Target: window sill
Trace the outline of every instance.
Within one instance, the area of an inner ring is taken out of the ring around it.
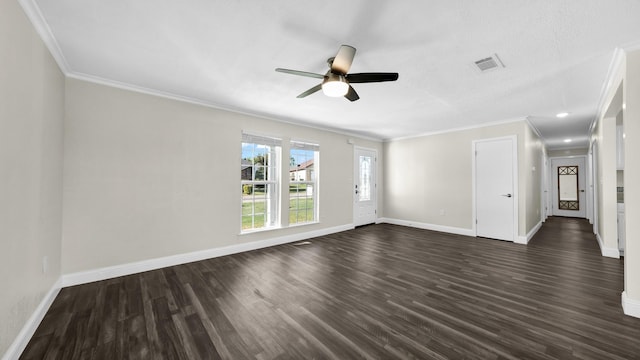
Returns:
[[[248,235],[258,233],[267,232],[277,230],[284,229],[284,227],[278,226],[276,227],[270,227],[254,229],[241,231],[239,234],[240,235]]]
[[[248,230],[239,232],[239,236],[248,235],[259,233],[267,232],[277,230],[281,230],[285,229],[303,227],[309,225],[319,224],[321,222],[317,221],[312,221],[314,222],[308,222],[290,225],[285,227],[282,226],[263,228]]]

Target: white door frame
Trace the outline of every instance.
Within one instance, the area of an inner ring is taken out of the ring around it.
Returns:
[[[359,181],[358,177],[359,171],[359,164],[357,156],[358,150],[366,151],[374,153],[374,166],[373,189],[374,205],[376,216],[375,223],[378,219],[377,209],[378,199],[378,170],[378,153],[376,149],[353,145],[353,175],[352,194],[353,198],[352,202],[353,206],[352,213],[353,218],[352,222],[356,227],[360,224],[356,224],[357,214],[358,209],[357,206],[357,195],[355,189]]]
[[[592,192],[593,192],[593,185],[592,181],[593,171],[592,167],[593,167],[592,153],[589,151],[586,157],[586,183],[586,187],[585,192],[586,190],[586,216],[591,225],[593,222],[593,212],[594,212]]]
[[[556,204],[556,199],[554,195],[557,190],[553,188],[554,181],[553,177],[558,175],[553,171],[553,160],[566,159],[575,159],[582,158],[585,163],[584,175],[585,193],[585,199],[584,203],[585,209],[585,218],[588,218],[588,213],[589,199],[589,184],[588,180],[589,176],[589,167],[588,162],[587,155],[576,155],[574,156],[566,156],[550,157],[549,162],[548,169],[550,189],[549,191],[551,216],[553,216],[553,209]]]
[[[541,161],[540,167],[541,171],[541,207],[540,215],[541,213],[541,222],[545,222],[550,214],[550,209],[549,188],[550,186],[548,182],[549,178],[548,174],[549,166],[549,160],[548,156],[545,151],[542,156]]]
[[[591,191],[593,214],[593,233],[599,236],[598,215],[598,186],[599,182],[598,173],[598,169],[600,165],[598,159],[598,153],[599,143],[595,139],[591,146],[591,158],[592,162],[591,171]]]
[[[519,186],[518,171],[518,146],[517,135],[513,135],[509,136],[500,137],[476,140],[472,141],[471,153],[472,159],[472,228],[473,236],[477,238],[477,225],[476,221],[477,217],[476,204],[477,206],[476,171],[476,143],[503,140],[510,139],[513,145],[512,160],[513,182],[513,213],[514,215],[513,220],[514,222],[513,227],[514,231],[513,238],[513,242],[518,242],[519,238],[519,215],[518,211],[519,203],[519,194],[518,190]]]

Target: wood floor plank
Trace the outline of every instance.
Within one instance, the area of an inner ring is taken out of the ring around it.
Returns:
[[[619,299],[623,288],[624,260],[604,258],[586,220],[550,217],[527,246],[505,242],[384,224],[366,226],[309,240],[308,246],[288,244],[62,289],[20,358],[24,359],[448,359],[640,359],[640,319],[623,315]]]

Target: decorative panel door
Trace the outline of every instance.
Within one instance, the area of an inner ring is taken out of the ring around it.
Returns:
[[[555,158],[551,160],[551,164],[552,190],[553,194],[552,199],[552,215],[559,216],[586,218],[586,170],[586,160],[583,156],[571,158]]]

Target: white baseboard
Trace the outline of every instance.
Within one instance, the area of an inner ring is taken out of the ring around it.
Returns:
[[[424,223],[419,222],[396,219],[388,218],[380,218],[377,223],[386,223],[429,230],[455,234],[467,236],[474,236],[473,229],[467,229],[440,225]]]
[[[9,360],[18,359],[24,350],[40,324],[51,305],[55,299],[61,288],[61,279],[58,279],[44,297],[32,314],[7,350],[1,360]]]
[[[542,226],[542,222],[538,222],[526,235],[527,236],[518,236],[514,242],[514,243],[527,245],[526,244],[532,239]]]
[[[627,296],[626,291],[623,291],[621,297],[621,301],[623,309],[624,314],[628,315],[633,317],[640,318],[640,300],[632,299]]]
[[[146,260],[90,270],[62,275],[62,287],[66,287],[128,275],[187,263],[244,252],[268,247],[293,242],[344,231],[350,230],[354,228],[353,223],[339,226],[267,239],[258,241],[250,242],[193,252]]]
[[[602,256],[606,257],[615,258],[620,258],[620,254],[619,249],[615,248],[610,248],[604,247],[604,242],[602,238],[601,239],[600,234],[596,234],[596,236],[599,246],[600,247]]]

